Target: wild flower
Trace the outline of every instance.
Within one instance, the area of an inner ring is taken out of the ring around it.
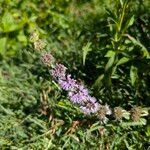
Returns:
[[[39,51],[43,50],[46,46],[46,43],[42,40],[38,40],[34,42],[34,48]]]
[[[82,112],[86,114],[96,113],[98,110],[100,105],[97,101],[96,98],[90,96],[88,90],[82,84],[77,82],[76,80],[71,78],[71,75],[67,74],[66,72],[67,68],[64,65],[60,64],[56,64],[55,67],[50,70],[50,73],[55,80],[57,80],[58,83],[62,89],[68,92],[68,97],[72,103],[77,104],[80,106]]]
[[[39,34],[37,32],[33,32],[30,37],[30,41],[33,43],[34,47],[34,49],[39,51],[43,50],[46,46],[46,42],[40,39],[39,38]]]
[[[75,89],[68,92],[68,96],[70,100],[74,103],[82,104],[86,101],[87,101],[88,98],[87,97],[89,96],[88,91],[83,85],[80,85],[78,83]]]
[[[100,108],[100,104],[98,103],[94,97],[88,96],[88,98],[81,107],[80,107],[82,111],[86,114],[96,113],[99,109]]]
[[[30,41],[33,43],[34,43],[39,40],[39,34],[36,32],[32,32],[34,33],[31,33],[30,37]]]
[[[108,120],[107,115],[111,115],[112,113],[112,112],[108,105],[101,105],[98,111],[97,115],[101,123],[104,124],[102,123],[106,124]]]
[[[135,122],[139,121],[141,116],[141,108],[136,106],[134,106],[131,110],[131,119]]]
[[[124,115],[124,110],[120,107],[115,107],[114,110],[114,116],[116,120],[122,120],[122,119]]]
[[[76,88],[77,86],[77,81],[71,78],[71,75],[67,75],[65,78],[65,76],[62,78],[58,79],[58,82],[62,89],[68,91],[70,91]]]
[[[67,92],[68,92],[68,97],[73,104],[75,104],[79,105],[80,108],[83,113],[88,115],[93,114],[98,114],[98,117],[102,123],[106,123],[108,119],[107,116],[107,115],[111,115],[111,110],[108,105],[105,105],[103,106],[98,103],[96,98],[91,96],[90,95],[88,90],[84,85],[80,83],[76,80],[72,78],[71,79],[71,75],[66,73],[67,68],[63,65],[59,63],[56,63],[53,67],[52,65],[52,69],[50,69],[50,73],[52,76],[58,83],[61,88]],[[42,60],[46,65],[52,62],[50,61],[54,59],[53,58],[51,54],[46,53],[42,56]]]
[[[51,76],[57,80],[64,79],[65,80],[66,73],[66,69],[67,69],[64,65],[60,64],[57,63],[54,68],[50,70],[50,74],[53,75]]]
[[[90,96],[89,91],[84,85],[80,83],[76,80],[71,77],[71,75],[66,73],[67,68],[62,64],[58,63],[54,64],[55,60],[51,54],[47,53],[46,53],[42,55],[41,59],[44,64],[52,68],[49,71],[51,75],[57,82],[61,88],[67,92],[68,97],[73,104],[75,104],[79,105],[80,108],[83,113],[87,115],[96,114],[100,121],[100,123],[102,123],[106,124],[108,120],[108,116],[112,114],[112,112],[110,108],[107,104],[105,105],[101,105],[97,100],[95,97]],[[116,119],[121,121],[123,117],[127,119],[129,119],[129,113],[125,110],[120,107],[115,107],[113,112]],[[134,107],[131,111],[131,119],[134,121],[139,121],[139,120],[141,116],[141,112],[139,107]],[[147,115],[146,111],[143,110],[143,115]]]

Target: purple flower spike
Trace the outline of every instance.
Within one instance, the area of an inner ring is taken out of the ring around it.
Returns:
[[[72,75],[67,75],[66,80],[65,78],[63,79],[59,79],[58,82],[62,89],[68,91],[75,90],[73,89],[77,88],[78,85],[77,84],[76,80],[72,79],[71,76]]]
[[[50,71],[51,75],[56,79],[64,79],[66,74],[66,69],[67,69],[64,65],[60,64],[56,64],[55,68],[51,70]]]
[[[79,104],[82,104],[86,101],[87,97],[88,96],[84,95],[85,94],[80,91],[78,92],[74,91],[70,91],[68,94],[68,96],[71,101],[71,102]]]
[[[58,83],[62,89],[68,92],[68,97],[72,103],[77,104],[79,105],[83,113],[88,114],[96,113],[99,109],[101,105],[97,102],[96,98],[90,96],[88,91],[89,90],[85,88],[85,86],[80,83],[79,83],[75,80],[71,78],[71,75],[67,75],[66,73],[66,69],[67,69],[64,65],[60,64],[56,64],[54,68],[50,70],[50,72],[53,77]]]
[[[86,101],[87,101],[88,97],[88,90],[82,85],[77,85],[77,87],[73,90],[69,91],[68,96],[69,98],[73,103],[82,104]]]
[[[79,85],[78,88],[78,90],[84,94],[84,95],[88,95],[88,89],[86,89],[83,85]]]
[[[83,106],[80,107],[83,112],[84,113],[90,115],[88,114],[95,113],[99,110],[100,104],[96,102],[94,99],[96,98],[91,97],[87,103]],[[93,102],[91,101],[95,101],[95,102]]]

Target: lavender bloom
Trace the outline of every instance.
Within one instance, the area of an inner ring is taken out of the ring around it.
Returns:
[[[95,113],[99,110],[100,106],[100,105],[97,101],[96,103],[96,99],[93,97],[89,96],[87,102],[84,103],[86,104],[80,107],[83,112],[83,113],[88,114]]]
[[[89,95],[88,94],[88,90],[82,85],[78,85],[76,88],[76,89],[69,91],[68,96],[69,98],[73,103],[82,104],[86,101],[87,101]]]
[[[65,79],[66,71],[67,68],[63,65],[61,64],[56,64],[55,68],[51,70],[50,71],[51,75],[56,79]]]
[[[54,68],[50,70],[51,75],[56,79],[62,89],[68,92],[68,96],[71,102],[75,103],[76,104],[80,105],[80,107],[83,113],[87,114],[96,113],[99,109],[100,105],[97,101],[96,98],[90,96],[88,90],[81,84],[77,83],[77,81],[71,78],[71,75],[67,75],[66,73],[66,69],[67,69],[64,65],[60,64],[56,64]]]
[[[78,88],[78,90],[84,94],[84,95],[88,95],[88,89],[86,89],[83,85],[79,85]]]
[[[72,90],[76,88],[77,88],[78,85],[77,84],[76,80],[72,79],[71,80],[71,75],[67,75],[67,77],[63,79],[59,79],[58,82],[62,89],[68,91]]]
[[[85,101],[86,101],[87,97],[85,94],[80,91],[76,92],[77,91],[70,91],[68,94],[69,99],[74,103],[81,104]]]

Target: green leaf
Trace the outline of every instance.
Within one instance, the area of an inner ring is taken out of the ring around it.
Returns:
[[[1,38],[0,41],[0,54],[3,56],[4,55],[6,50],[6,46],[7,38],[5,37],[3,38]]]
[[[135,66],[131,66],[130,71],[130,77],[132,86],[134,86],[138,76],[138,72],[137,74],[138,71],[136,67]]]
[[[113,55],[108,61],[105,67],[105,71],[108,71],[113,65],[115,61],[115,55]]]
[[[21,22],[16,22],[16,21],[11,13],[7,12],[5,12],[2,18],[2,31],[5,32],[11,32],[17,30],[23,26],[27,20],[26,21],[24,17]]]
[[[133,16],[129,19],[128,23],[128,27],[133,25],[134,21],[134,16]]]
[[[129,61],[130,59],[126,57],[122,57],[118,62],[116,65],[121,65]]]
[[[150,55],[148,51],[144,45],[140,43],[141,42],[128,34],[125,34],[125,36],[127,36],[134,45],[139,46],[141,47],[141,51],[143,51],[143,57],[150,58]]]
[[[147,128],[146,135],[150,137],[150,125],[148,125]]]
[[[133,25],[135,18],[134,20],[134,16],[133,16],[129,19],[128,19],[126,23],[124,28],[123,29],[123,33],[126,32],[126,31],[129,27]]]
[[[123,2],[124,1],[120,0],[119,1],[121,5],[122,6],[123,6]]]
[[[111,50],[110,50],[106,53],[105,57],[111,57],[115,55],[115,52]]]
[[[102,81],[104,77],[104,74],[103,74],[99,76],[96,80],[93,85],[93,88],[100,88],[102,84]]]
[[[3,31],[5,32],[9,32],[12,31],[16,29],[16,25],[14,21],[14,19],[12,15],[13,14],[11,14],[8,12],[6,12],[2,18]]]
[[[146,108],[142,108],[141,111],[141,116],[148,116],[149,114],[148,109]]]
[[[27,43],[27,38],[22,30],[21,32],[20,30],[18,37],[17,35],[18,40],[26,45]]]
[[[88,52],[92,50],[90,46],[91,46],[91,44],[93,43],[89,42],[86,44],[87,45],[82,48],[83,54],[83,65],[85,65],[86,55],[87,57]]]
[[[78,142],[80,141],[78,137],[72,134],[69,134],[71,135],[67,135]]]
[[[103,126],[99,125],[99,122],[98,122],[94,124],[93,124],[88,131],[88,132],[92,132],[96,130],[101,129],[99,128]]]
[[[128,120],[130,119],[130,113],[126,111],[123,113],[123,117]]]
[[[137,122],[123,122],[119,124],[123,127],[134,126],[139,126],[146,125],[147,122],[146,119],[142,118]]]

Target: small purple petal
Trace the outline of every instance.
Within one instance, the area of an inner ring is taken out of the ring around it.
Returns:
[[[99,109],[100,106],[99,103],[95,102],[96,103],[92,103],[88,102],[85,106],[82,106],[80,107],[83,112],[83,113],[87,114],[96,113]]]
[[[66,69],[67,69],[64,65],[60,64],[56,64],[55,68],[51,70],[50,71],[51,75],[56,79],[64,79],[66,74]]]
[[[80,83],[77,83],[77,81],[71,78],[71,75],[67,75],[66,73],[66,69],[67,69],[64,65],[60,64],[56,64],[55,67],[56,68],[51,69],[50,72],[53,77],[54,78],[56,79],[62,89],[68,92],[68,96],[71,102],[75,104],[78,104],[83,112],[83,113],[88,114],[95,113],[99,110],[101,105],[98,103],[95,97],[91,97],[88,90],[85,86]],[[106,106],[107,111],[108,110],[107,114],[110,114],[109,107]]]
[[[86,95],[83,95],[85,94],[80,91],[76,92],[74,91],[70,91],[68,94],[68,96],[73,103],[82,104],[86,101],[87,97]]]
[[[68,91],[74,90],[77,86],[76,81],[77,80],[71,79],[70,75],[67,75],[67,77],[63,79],[59,79],[58,82],[62,89]]]

